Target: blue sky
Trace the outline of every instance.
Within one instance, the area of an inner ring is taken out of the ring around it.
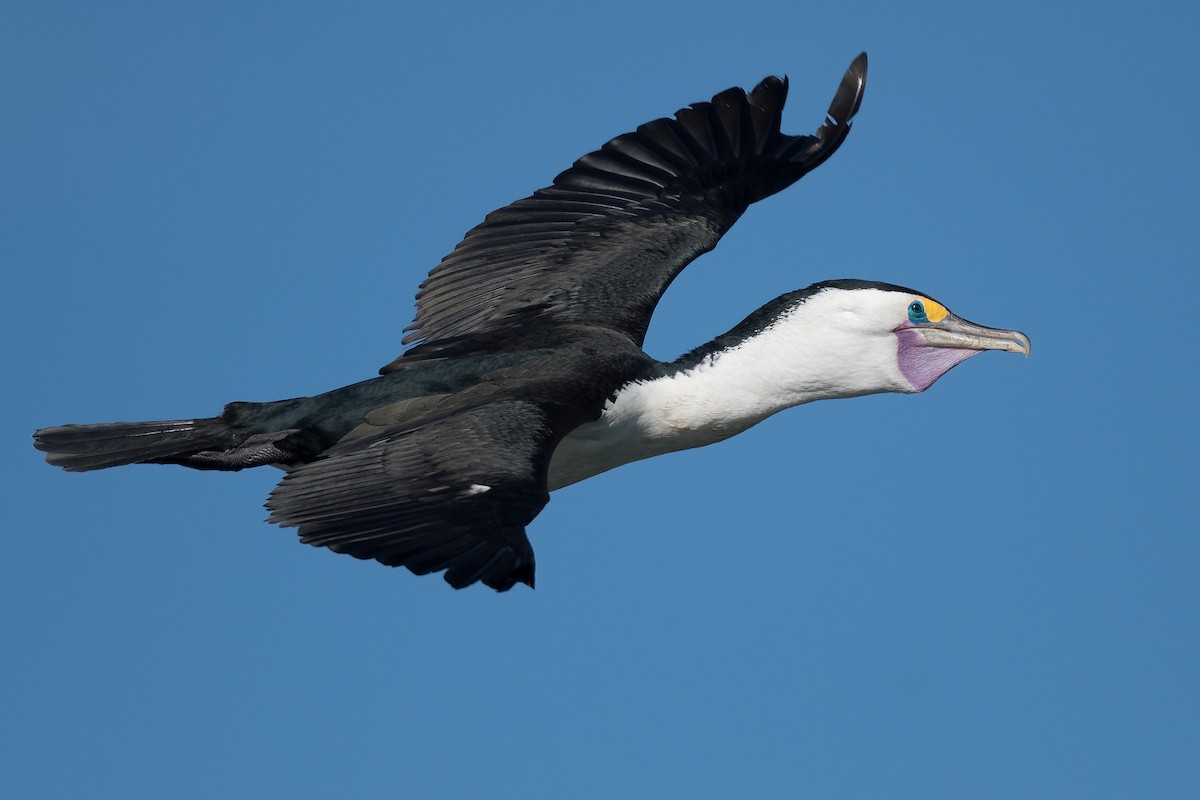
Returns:
[[[0,11],[0,254],[3,260],[5,555],[0,565],[4,660],[0,792],[11,797],[453,797],[1188,798],[1200,796],[1200,673],[1196,440],[1196,12],[1179,3],[832,4],[520,3],[403,8],[398,4],[38,4]],[[687,270],[660,305],[646,348],[667,359],[727,329],[767,299],[824,278],[860,277],[917,287],[972,321],[1027,331],[1034,355],[983,354],[917,397],[881,396],[795,408],[724,444],[632,465],[560,492],[529,531],[538,556],[538,590],[453,592],[443,583],[297,545],[293,533],[264,525],[261,503],[280,473],[211,474],[157,466],[70,476],[43,465],[28,436],[39,425],[216,414],[224,402],[307,395],[368,377],[396,355],[418,281],[487,211],[527,194],[605,139],[728,87],[787,72],[793,84],[784,130],[813,131],[847,63],[864,48],[872,58],[866,100],[846,146],[800,185],[753,208],[717,249]]]

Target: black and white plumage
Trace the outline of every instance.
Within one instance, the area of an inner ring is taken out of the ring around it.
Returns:
[[[34,434],[49,463],[77,472],[134,463],[174,463],[201,469],[234,470],[272,464],[289,471],[268,499],[271,522],[298,528],[301,541],[422,573],[441,571],[455,588],[479,581],[499,590],[534,581],[534,555],[524,530],[546,504],[550,491],[634,460],[726,439],[784,408],[815,400],[887,391],[920,392],[958,362],[986,348],[1028,353],[1028,339],[1016,332],[988,329],[960,320],[927,296],[889,284],[831,280],[773,300],[728,333],[670,363],[658,362],[640,349],[654,308],[671,281],[697,256],[712,249],[751,203],[785,188],[825,161],[845,141],[865,87],[866,54],[850,64],[822,124],[812,136],[788,136],[779,131],[787,80],[769,77],[749,92],[734,88],[618,137],[575,163],[546,188],[489,215],[434,269],[421,287],[406,343],[414,345],[370,380],[315,396],[267,403],[232,403],[215,419],[50,427]]]

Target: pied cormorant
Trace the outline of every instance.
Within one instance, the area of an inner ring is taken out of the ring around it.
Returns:
[[[375,378],[315,396],[263,403],[233,402],[217,418],[50,427],[34,434],[49,463],[74,472],[135,463],[163,463],[226,471],[275,464],[288,472],[266,501],[272,523],[297,527],[301,541],[422,574],[439,571],[457,589],[479,581],[500,591],[534,580],[534,555],[524,530],[549,500],[549,492],[635,460],[724,440],[783,409],[816,400],[889,392],[920,393],[952,367],[984,349],[1029,353],[1029,339],[1020,332],[981,327],[956,316],[929,295],[892,284],[832,279],[777,298],[716,339],[667,364],[648,356],[641,348],[652,312],[668,285],[695,257],[712,249],[751,203],[784,189],[828,159],[847,137],[864,89],[868,60],[863,53],[847,69],[823,123],[813,135],[789,136],[779,130],[788,81],[769,76],[749,92],[734,88],[617,137],[557,176],[551,185],[488,215],[432,270],[420,289],[404,352]]]

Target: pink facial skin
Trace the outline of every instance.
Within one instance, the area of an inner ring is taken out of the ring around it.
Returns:
[[[912,384],[914,392],[922,392],[934,383],[939,378],[955,366],[980,352],[980,350],[938,347],[927,345],[918,329],[906,321],[894,331],[899,342],[898,351],[898,360],[900,369],[905,378]]]

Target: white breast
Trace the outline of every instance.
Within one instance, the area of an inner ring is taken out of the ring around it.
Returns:
[[[711,444],[746,429],[752,422],[735,428],[688,419],[687,407],[670,396],[670,377],[650,382],[629,384],[606,407],[600,419],[577,428],[564,439],[555,450],[549,469],[549,487],[552,491],[625,464],[670,452]]]
[[[764,375],[760,366],[771,361],[758,339],[705,360],[695,368],[662,378],[625,385],[606,406],[600,419],[577,428],[560,443],[550,463],[549,486],[552,491],[627,463],[667,453],[712,444],[742,432],[781,409],[795,404],[795,398],[779,394],[777,376]]]

